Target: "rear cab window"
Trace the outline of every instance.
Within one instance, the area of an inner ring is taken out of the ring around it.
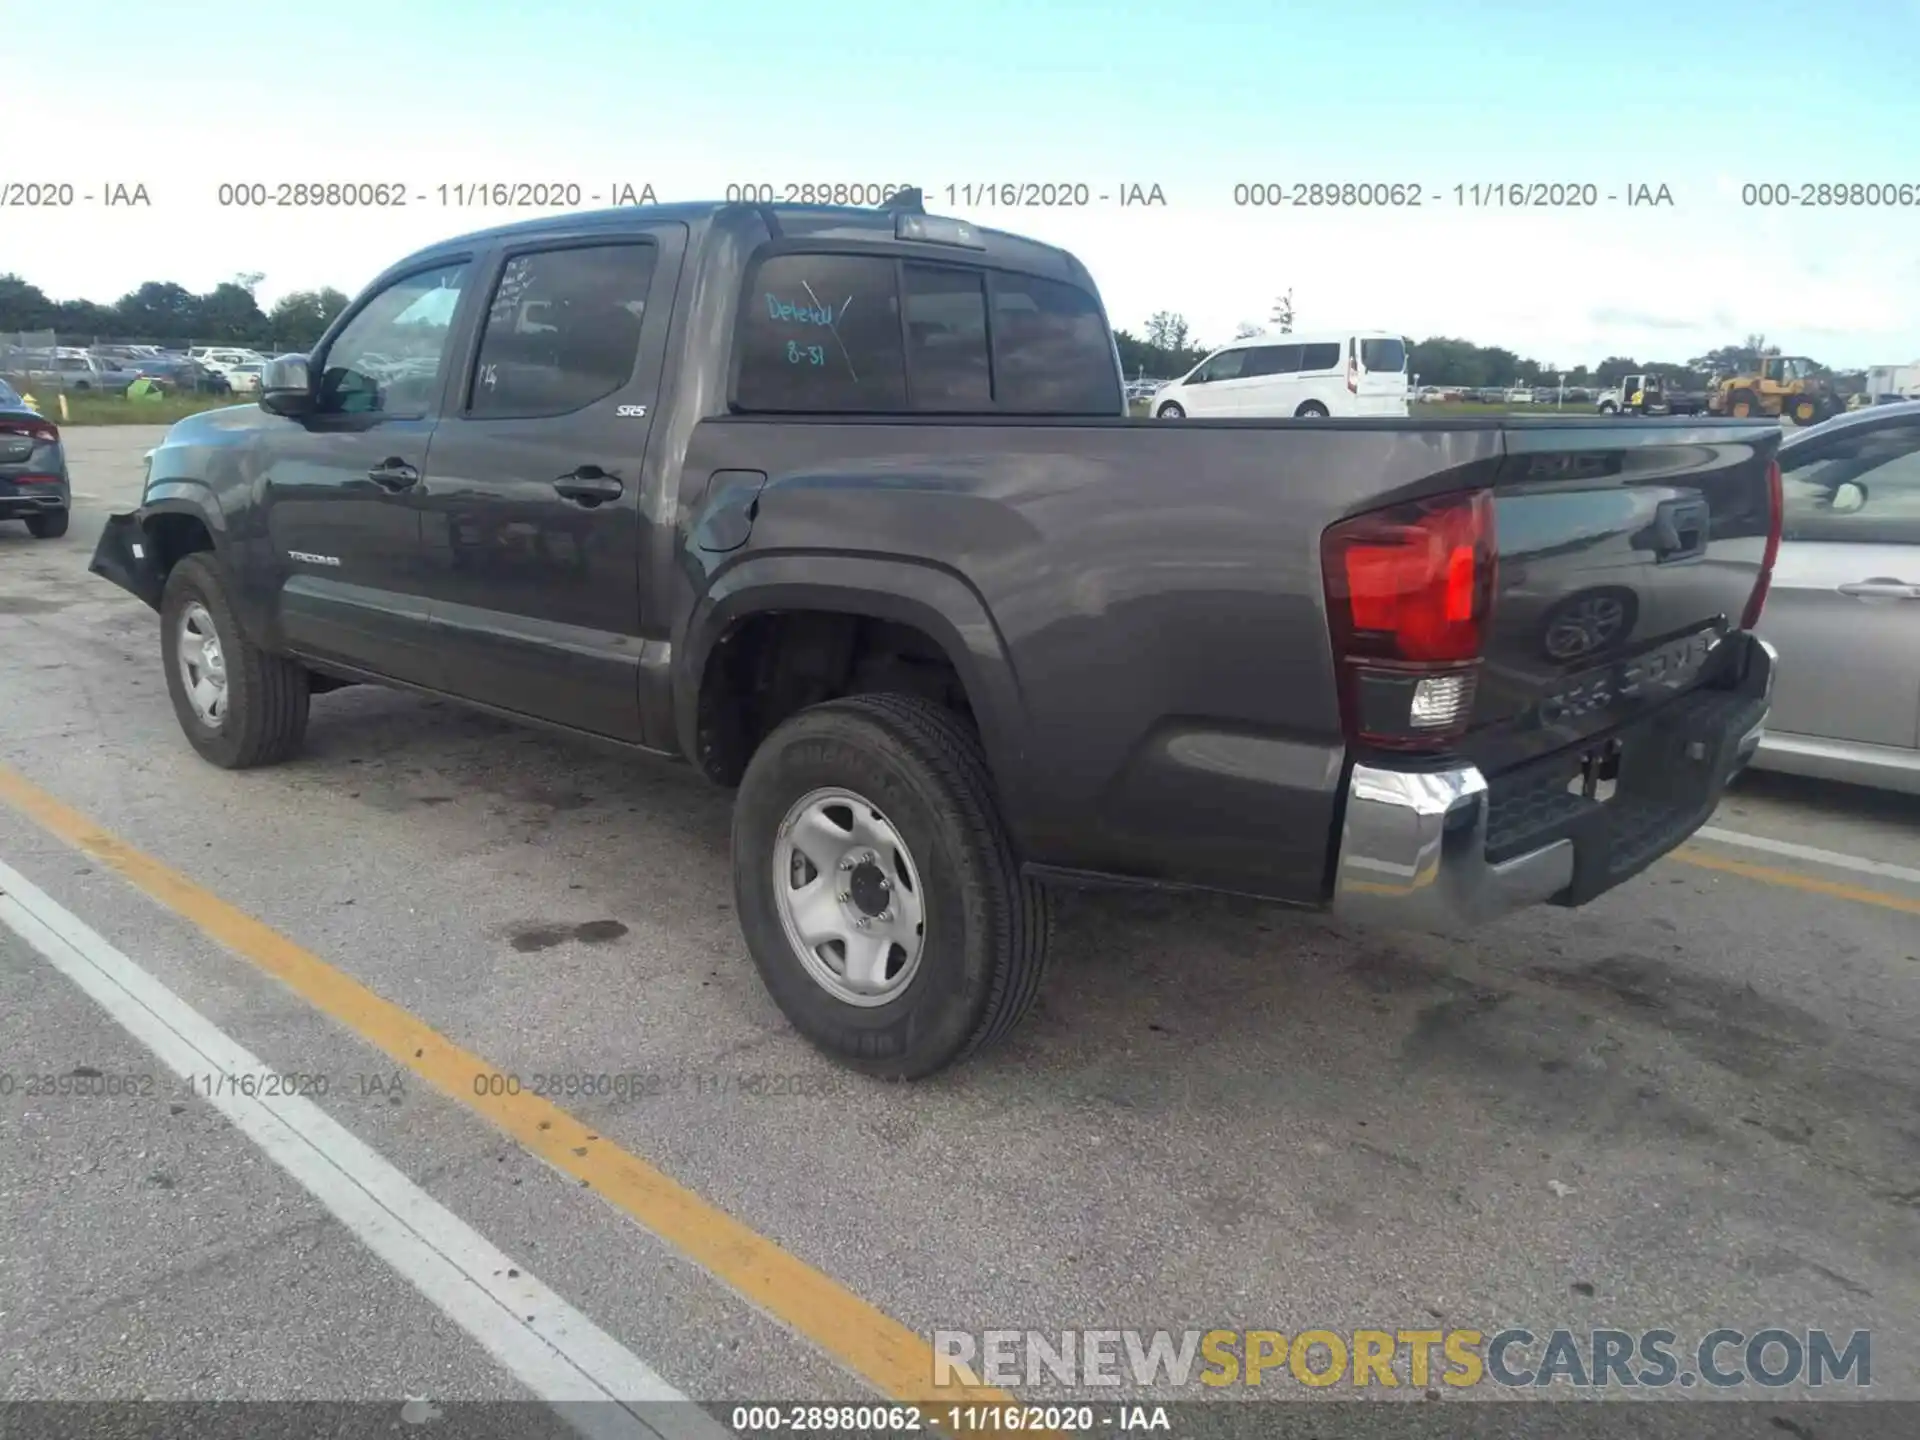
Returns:
[[[767,256],[754,268],[745,289],[735,344],[734,409],[746,412],[876,414],[931,413],[1005,413],[1113,417],[1125,413],[1111,338],[1094,295],[1076,286],[1022,273],[961,264],[837,253],[790,253]]]

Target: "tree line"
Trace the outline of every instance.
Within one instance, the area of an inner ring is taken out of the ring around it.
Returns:
[[[1778,353],[1761,335],[1748,335],[1742,343],[1726,345],[1684,360],[1644,360],[1631,356],[1610,356],[1595,364],[1564,365],[1521,356],[1511,350],[1440,335],[1411,343],[1407,371],[1422,384],[1476,389],[1515,386],[1558,386],[1563,378],[1567,387],[1608,388],[1630,373],[1658,374],[1669,387],[1704,390],[1716,376],[1751,373],[1763,354]],[[1121,329],[1115,334],[1126,377],[1170,379],[1183,375],[1215,348],[1196,341],[1184,316],[1164,310],[1153,315],[1140,334]],[[1274,331],[1242,324],[1236,340],[1266,333],[1283,334],[1291,329],[1291,305],[1288,301],[1284,326]],[[1835,373],[1816,363],[1816,369],[1843,382],[1855,378],[1853,372]]]
[[[263,311],[253,293],[264,276],[247,272],[198,295],[175,282],[148,281],[109,304],[86,300],[55,301],[16,274],[0,274],[0,333],[51,331],[64,342],[141,342],[167,344],[227,344],[299,351],[313,346],[350,299],[335,288],[291,292]],[[1610,356],[1595,365],[1562,366],[1458,338],[1437,335],[1411,344],[1408,371],[1423,384],[1472,388],[1558,385],[1606,388],[1630,373],[1652,373],[1677,388],[1704,389],[1714,376],[1749,372],[1767,350],[1763,336],[1749,335],[1743,343],[1725,346],[1683,361],[1642,360],[1631,356]],[[1197,341],[1183,315],[1165,310],[1152,315],[1141,334],[1119,329],[1115,336],[1126,377],[1170,379],[1186,373],[1214,348]],[[1270,318],[1276,334],[1291,331],[1293,310],[1290,292],[1275,302]],[[1244,323],[1236,339],[1267,332],[1261,327]]]
[[[312,346],[349,302],[349,296],[332,287],[288,293],[263,311],[253,293],[264,276],[257,273],[243,274],[198,294],[176,283],[149,281],[108,304],[87,300],[56,301],[16,274],[0,274],[0,334],[51,331],[61,344],[109,343],[222,344],[300,351]]]

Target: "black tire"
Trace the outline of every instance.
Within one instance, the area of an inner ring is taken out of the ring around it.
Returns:
[[[310,704],[309,674],[302,666],[263,650],[245,637],[226,594],[226,582],[212,553],[200,552],[185,556],[169,574],[161,600],[162,652],[169,693],[180,724],[189,742],[203,758],[225,769],[244,769],[277,763],[297,752],[305,736]],[[209,614],[224,658],[227,689],[226,711],[217,727],[201,721],[189,700],[179,661],[180,619],[189,604],[197,601]]]
[[[1308,401],[1299,406],[1295,413],[1295,418],[1326,418],[1329,414],[1327,407],[1316,401]]]
[[[1729,398],[1728,413],[1731,417],[1747,418],[1763,416],[1764,411],[1756,395],[1752,390],[1741,389],[1733,392]]]
[[[65,509],[26,516],[25,522],[29,533],[36,539],[55,539],[63,537],[68,531],[70,520],[70,511]]]
[[[979,740],[968,721],[929,700],[898,694],[871,694],[828,702],[803,711],[777,728],[756,751],[742,781],[734,809],[732,856],[737,910],[748,948],[772,997],[799,1033],[834,1060],[875,1077],[899,1080],[923,1078],[1003,1038],[1035,1002],[1044,976],[1052,922],[1045,888],[1023,877],[999,816],[994,787]],[[915,859],[927,919],[919,967],[900,995],[882,1004],[863,1007],[838,998],[810,975],[782,925],[773,876],[778,829],[791,807],[811,791],[829,787],[851,790],[881,810]]]
[[[1177,420],[1185,418],[1186,413],[1180,404],[1173,402],[1168,402],[1160,407],[1156,413],[1157,418],[1163,420]]]

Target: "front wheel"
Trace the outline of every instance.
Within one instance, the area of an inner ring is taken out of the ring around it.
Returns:
[[[63,509],[54,511],[48,511],[28,516],[25,522],[30,535],[38,539],[56,539],[64,536],[69,529],[70,511]]]
[[[226,583],[211,554],[200,552],[185,556],[170,572],[161,598],[162,650],[169,691],[181,727],[198,754],[222,768],[240,769],[275,763],[295,753],[305,736],[310,696],[308,671],[288,659],[268,653],[250,641],[241,630],[226,592]]]
[[[1185,418],[1186,413],[1180,404],[1172,402],[1168,402],[1160,407],[1157,413],[1157,418],[1164,420],[1176,420]]]
[[[837,700],[807,709],[780,725],[755,752],[737,794],[733,826],[733,875],[738,913],[749,951],[772,997],[795,1028],[821,1051],[850,1067],[884,1079],[921,1079],[1004,1037],[1037,999],[1046,964],[1051,917],[1045,890],[1022,875],[1001,821],[985,756],[971,724],[950,710],[917,697],[884,693]]]

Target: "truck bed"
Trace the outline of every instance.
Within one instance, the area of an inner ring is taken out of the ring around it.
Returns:
[[[1737,627],[1758,575],[1770,518],[1767,472],[1780,432],[1770,422],[1533,417],[1317,420],[891,420],[734,417],[700,422],[690,437],[685,473],[765,472],[747,545],[711,559],[710,593],[843,567],[896,596],[902,621],[944,616],[941,638],[960,650],[1007,814],[1024,851],[1051,872],[1173,876],[1304,904],[1322,901],[1347,766],[1367,756],[1345,734],[1323,580],[1321,539],[1330,525],[1363,512],[1481,486],[1495,497],[1498,581],[1470,726],[1453,751],[1493,777],[1581,749],[1714,677],[1717,641]],[[661,602],[684,596],[669,629],[682,638],[700,620],[684,587],[662,586]]]

